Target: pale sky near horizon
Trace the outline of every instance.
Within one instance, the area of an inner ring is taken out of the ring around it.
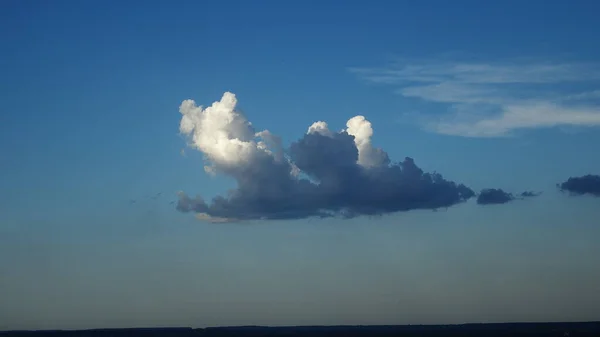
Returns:
[[[507,1],[483,4],[479,1],[306,1],[102,2],[11,0],[0,2],[0,192],[0,329],[66,329],[155,326],[409,324],[539,321],[588,321],[600,318],[600,197],[562,193],[556,186],[571,177],[600,174],[600,47],[596,42],[600,4],[595,1]],[[490,205],[478,205],[474,196],[465,199],[459,183],[477,193],[486,188],[497,188],[517,196],[524,191],[542,192],[539,196]],[[436,183],[409,172],[406,156],[425,172],[439,172],[447,181]],[[387,186],[404,186],[401,193]]]

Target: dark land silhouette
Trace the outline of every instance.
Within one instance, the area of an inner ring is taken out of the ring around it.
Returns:
[[[600,336],[600,322],[585,322],[583,323],[517,323],[483,324],[441,325],[403,325],[367,326],[324,326],[272,327],[254,326],[201,328],[197,329],[189,328],[147,328],[113,329],[71,330],[26,331],[10,331],[0,332],[0,337],[147,337],[154,336],[185,337],[222,337],[237,336],[246,337],[279,336],[295,337],[296,336],[327,337],[376,336],[413,336],[426,337],[449,336],[496,337],[512,337],[525,336],[529,337],[546,336],[567,337]]]

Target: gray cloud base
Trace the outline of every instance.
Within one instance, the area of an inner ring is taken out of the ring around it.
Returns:
[[[329,217],[336,216],[349,218],[361,215],[377,215],[394,212],[418,209],[433,209],[449,207],[468,200],[476,194],[472,190],[464,185],[444,179],[440,174],[423,172],[415,163],[412,158],[405,158],[402,162],[375,167],[364,167],[357,164],[358,152],[352,135],[342,132],[329,137],[317,133],[307,134],[298,141],[293,143],[289,150],[289,158],[308,178],[297,178],[289,174],[292,167],[289,161],[277,161],[270,155],[258,156],[242,168],[230,170],[227,173],[236,179],[238,186],[228,197],[218,196],[208,205],[201,197],[192,198],[184,193],[180,193],[177,209],[183,212],[192,212],[203,213],[212,218],[239,220],[272,219],[294,219],[312,217]]]
[[[578,177],[571,177],[562,183],[557,186],[564,192],[568,192],[573,195],[584,195],[588,194],[593,196],[600,197],[600,176],[588,174],[584,176]]]

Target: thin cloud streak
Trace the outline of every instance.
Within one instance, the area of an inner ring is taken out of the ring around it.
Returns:
[[[590,107],[567,107],[544,101],[538,102],[523,102],[512,104],[508,104],[502,107],[502,113],[494,116],[486,116],[466,115],[472,120],[462,120],[460,115],[455,115],[426,124],[425,128],[438,133],[450,135],[458,135],[466,137],[498,137],[510,135],[511,131],[519,129],[547,128],[561,126],[572,126],[587,127],[600,125],[600,110]]]
[[[500,137],[510,135],[514,130],[568,126],[585,127],[600,126],[600,109],[597,101],[600,97],[600,91],[595,88],[580,92],[557,94],[557,87],[562,84],[574,83],[600,86],[600,69],[597,65],[569,63],[561,64],[505,64],[434,62],[398,63],[386,68],[350,68],[351,71],[367,82],[398,87],[393,91],[404,97],[447,105],[449,113],[433,118],[419,119],[419,123],[426,130],[442,134],[469,137]]]

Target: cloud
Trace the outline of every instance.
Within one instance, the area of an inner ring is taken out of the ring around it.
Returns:
[[[479,194],[477,198],[477,203],[482,205],[495,204],[503,204],[511,201],[515,199],[511,193],[506,192],[501,189],[496,189],[490,188],[492,189],[483,189]]]
[[[521,193],[520,196],[524,198],[531,197],[535,197],[541,195],[541,192],[525,191]]]
[[[390,162],[389,158],[386,153],[379,149],[374,148],[371,144],[371,137],[373,134],[373,130],[370,122],[360,115],[352,118],[346,124],[347,127],[346,132],[350,135],[354,137],[354,142],[358,151],[358,164],[365,167],[375,167],[389,164]]]
[[[588,174],[584,176],[578,177],[571,177],[569,178],[558,186],[563,192],[568,192],[573,195],[582,195],[589,194],[600,198],[600,176]]]
[[[473,63],[424,60],[416,62],[399,62],[383,68],[351,68],[350,70],[368,82],[396,87],[395,92],[404,97],[445,105],[446,113],[433,117],[418,120],[426,130],[443,134],[470,137],[497,137],[509,135],[515,130],[564,126],[587,127],[600,126],[600,110],[599,106],[600,94],[600,67],[594,64],[562,63],[507,62],[503,63]],[[572,87],[586,87],[587,89],[577,92],[565,92],[565,83]]]
[[[514,200],[535,197],[541,195],[541,192],[525,191],[518,194],[518,197],[512,194],[501,189],[487,188],[489,189],[484,189],[478,194],[477,199],[477,204],[483,205],[498,204],[504,204],[510,202]]]
[[[282,146],[281,139],[267,130],[256,132],[246,117],[236,110],[237,98],[233,93],[226,92],[220,100],[205,108],[198,106],[191,100],[184,100],[180,107],[181,115],[180,132],[186,136],[190,147],[203,153],[206,161],[205,171],[227,175],[235,179],[238,187],[224,196],[217,196],[209,203],[199,196],[193,198],[181,191],[176,208],[182,212],[194,212],[200,220],[216,222],[228,222],[261,219],[288,219],[314,217],[353,217],[363,215],[376,215],[407,210],[446,208],[468,200],[476,194],[468,187],[445,179],[438,173],[426,173],[418,167],[412,158],[406,158],[398,163],[391,163],[387,153],[372,144],[373,129],[371,123],[363,116],[356,116],[348,120],[345,131],[333,132],[323,120],[313,123],[304,135],[287,149]]]
[[[573,100],[575,101],[579,100],[592,99],[600,99],[600,90],[592,90],[594,91],[589,91],[576,94],[569,95],[564,97],[564,100],[567,101]]]
[[[468,116],[469,120],[461,119],[458,114],[448,119],[428,123],[426,127],[439,133],[450,135],[459,135],[471,137],[495,137],[508,135],[513,130],[517,129],[546,128],[560,126],[600,126],[600,111],[595,108],[583,107],[565,107],[553,103],[541,101],[542,102],[520,102],[516,104],[507,104],[502,108],[503,112],[497,116],[478,117],[474,115]]]

